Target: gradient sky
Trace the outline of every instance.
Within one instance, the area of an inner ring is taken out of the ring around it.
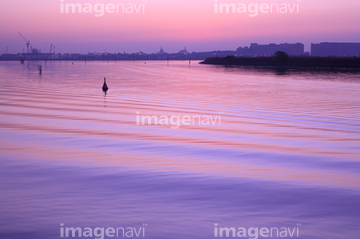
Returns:
[[[327,41],[332,42],[360,42],[360,0],[352,0],[290,0],[217,0],[221,3],[287,3],[291,5],[299,3],[299,13],[288,14],[262,13],[255,17],[240,13],[230,14],[214,14],[214,0],[145,0],[145,13],[134,14],[112,13],[107,13],[102,17],[96,17],[95,14],[75,13],[64,14],[60,13],[60,0],[0,0],[0,54],[5,53],[8,47],[8,53],[16,53],[21,52],[26,48],[25,41],[18,35],[19,31],[29,40],[34,48],[40,48],[43,52],[49,52],[50,44],[54,44],[57,52],[77,52],[81,53],[94,52],[129,52],[142,51],[149,53],[158,51],[161,46],[168,52],[177,52],[186,46],[189,51],[234,50],[239,46],[246,46],[253,42],[266,43],[301,42],[305,44],[305,50],[309,50],[311,42],[315,43]],[[115,3],[129,3],[138,5],[144,0],[63,0],[67,3]]]

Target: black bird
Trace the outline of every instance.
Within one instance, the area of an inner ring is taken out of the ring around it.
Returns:
[[[102,90],[106,93],[108,91],[108,87],[106,83],[106,78],[104,78],[104,83],[102,87]]]

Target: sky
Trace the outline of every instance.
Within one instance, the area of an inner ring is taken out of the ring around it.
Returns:
[[[167,52],[177,52],[185,47],[190,51],[235,50],[240,46],[247,46],[251,43],[267,44],[272,43],[295,43],[300,42],[305,44],[305,50],[310,51],[310,43],[329,42],[360,42],[360,0],[202,0],[24,0],[0,0],[0,54],[7,53],[17,53],[26,51],[26,45],[19,32],[30,42],[33,48],[39,48],[44,53],[49,52],[52,43],[55,47],[55,52],[68,53],[109,52],[113,53],[124,52],[137,52],[142,51],[148,53],[158,52],[161,46]],[[266,5],[275,4],[281,7],[286,5],[282,13],[273,5],[273,13],[266,9]],[[68,4],[79,4],[74,13],[65,9]],[[234,14],[231,7],[227,13],[225,4],[236,6]]]

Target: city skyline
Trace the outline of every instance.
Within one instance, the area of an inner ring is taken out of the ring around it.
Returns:
[[[200,0],[195,3],[190,1],[167,2],[162,0],[134,0],[120,1],[125,4],[133,4],[135,7],[132,13],[111,13],[98,17],[93,14],[79,13],[61,13],[61,1],[52,1],[38,0],[30,2],[21,0],[10,1],[4,0],[0,12],[0,54],[13,53],[26,52],[26,46],[24,40],[18,35],[19,31],[29,40],[34,48],[38,48],[44,52],[49,52],[51,44],[56,45],[56,52],[82,53],[95,52],[137,52],[141,51],[149,53],[156,52],[161,47],[170,53],[177,52],[185,47],[191,52],[219,50],[233,50],[240,46],[247,46],[254,42],[261,44],[275,43],[277,44],[286,42],[291,43],[302,42],[305,46],[305,51],[310,51],[311,43],[330,42],[359,42],[360,26],[356,24],[360,18],[357,13],[360,6],[360,2],[353,0],[339,2],[334,0],[313,2],[301,1],[273,1],[280,4],[286,3],[290,6],[297,3],[300,11],[289,13],[265,13],[252,17],[248,14],[220,13],[214,13],[215,1]],[[89,2],[95,5],[97,1],[71,0],[62,2],[81,3]],[[254,2],[261,5],[262,1],[241,1],[249,5]],[[101,2],[109,4],[120,2],[107,0]],[[219,1],[218,4],[223,3],[231,4],[235,1]],[[136,13],[136,5],[139,11]]]
[[[112,56],[117,55],[116,59],[128,59],[127,56],[131,59],[139,58],[148,59],[149,56],[161,56],[160,58],[156,57],[151,59],[203,59],[215,56],[224,57],[230,55],[242,57],[274,56],[276,52],[280,51],[284,52],[290,56],[320,56],[325,57],[329,56],[342,57],[347,57],[360,56],[360,43],[329,42],[311,43],[310,51],[305,51],[305,45],[299,42],[295,43],[279,43],[281,44],[271,43],[266,44],[252,43],[247,46],[241,46],[236,49],[224,50],[218,50],[214,49],[210,51],[189,51],[186,47],[176,52],[169,52],[162,47],[154,52],[145,52],[141,51],[137,52],[89,52],[84,54],[76,52],[75,53],[67,52],[57,52],[55,46],[51,44],[49,52],[42,52],[41,49],[33,48],[23,35],[20,32],[19,35],[25,40],[26,46],[21,53],[9,54],[0,54],[0,60],[9,59],[16,59],[24,56],[33,59],[38,59],[42,56],[46,59],[55,59],[54,56],[66,56],[71,55],[74,60],[78,56],[88,56],[92,57],[99,56]],[[168,58],[163,58],[167,55],[172,57]],[[61,57],[61,59],[68,59],[65,57]]]

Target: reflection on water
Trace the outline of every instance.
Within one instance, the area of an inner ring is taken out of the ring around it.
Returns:
[[[359,235],[360,135],[360,75],[355,72],[309,71],[291,70],[276,72],[272,70],[199,65],[195,62],[181,61],[146,61],[130,62],[32,62],[22,64],[15,62],[0,62],[1,163],[0,172],[0,238],[59,238],[60,223],[75,226],[126,226],[139,227],[147,223],[146,238],[213,238],[214,222],[224,226],[247,227],[294,227],[301,222],[300,235],[304,238],[354,238]],[[146,115],[217,115],[222,112],[221,125],[181,125],[177,130],[165,125],[136,125],[136,112]],[[105,76],[109,87],[106,96],[101,88]],[[37,65],[43,65],[40,76]]]

